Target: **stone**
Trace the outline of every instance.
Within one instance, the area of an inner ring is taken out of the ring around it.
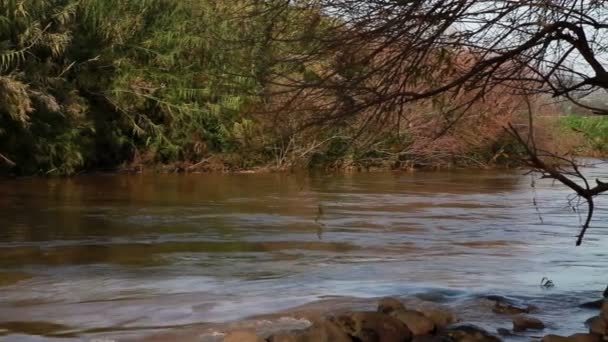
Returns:
[[[501,342],[500,338],[488,332],[483,329],[473,325],[461,325],[452,327],[442,332],[442,336],[445,336],[451,339],[455,342]]]
[[[353,313],[346,313],[334,318],[333,321],[347,334],[354,340],[361,342],[403,342],[410,341],[412,337],[412,333],[407,326],[397,319],[389,315],[375,312],[355,312]]]
[[[437,328],[442,328],[454,323],[458,321],[454,313],[450,309],[442,307],[438,307],[432,306],[434,307],[420,307],[415,310],[422,313],[425,316],[430,319],[434,322]]]
[[[491,301],[500,302],[505,302],[509,301],[510,302],[511,300],[503,296],[497,295],[487,295],[482,297],[484,298]]]
[[[406,309],[403,303],[397,299],[392,297],[387,297],[380,300],[377,311],[381,313],[388,314],[394,311],[401,310],[406,310]]]
[[[516,315],[514,314],[530,313],[531,309],[530,308],[526,306],[522,306],[515,304],[512,303],[496,302],[495,305],[492,310],[494,313],[501,314]]]
[[[529,330],[541,330],[545,328],[544,323],[539,319],[527,316],[518,316],[513,319],[513,331],[519,332]]]
[[[604,300],[604,301],[601,308],[601,315],[604,320],[604,321],[608,323],[608,300]]]
[[[345,342],[352,342],[352,339],[336,324],[330,321],[324,320],[312,323],[314,324],[310,328],[303,330],[275,334],[268,339],[269,342]]]
[[[601,300],[597,300],[583,303],[579,305],[580,308],[593,309],[601,309],[604,302],[604,299],[599,299]]]
[[[410,310],[399,310],[397,311],[393,311],[391,315],[399,320],[407,326],[414,336],[430,334],[436,330],[435,324],[432,320],[421,313],[416,311]]]
[[[254,330],[243,330],[239,331],[235,331],[227,333],[224,338],[224,342],[266,342],[262,337],[257,336]]]
[[[593,334],[604,335],[608,335],[608,323],[600,316],[596,316],[588,320],[589,324],[589,332]]]
[[[495,313],[512,315],[516,314],[529,313],[536,310],[536,307],[529,305],[523,305],[505,297],[493,295],[484,297],[487,299],[496,302],[492,310]]]
[[[542,338],[540,342],[601,342],[601,339],[600,335],[579,333],[580,334],[575,334],[567,337],[556,335],[548,335]]]

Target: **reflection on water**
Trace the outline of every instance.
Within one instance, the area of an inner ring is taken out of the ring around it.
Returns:
[[[580,218],[567,207],[566,190],[549,182],[537,184],[535,191],[530,187],[530,178],[515,172],[460,171],[413,173],[374,173],[325,176],[275,175],[209,175],[89,176],[70,179],[29,179],[0,181],[0,336],[16,340],[29,336],[58,336],[68,340],[107,334],[140,336],[154,329],[205,322],[222,322],[313,303],[328,296],[346,296],[343,304],[354,306],[363,298],[392,295],[444,302],[456,308],[466,319],[492,328],[510,325],[506,318],[490,317],[480,296],[487,294],[502,294],[539,304],[544,310],[539,315],[548,322],[551,332],[567,334],[581,329],[583,320],[592,314],[575,307],[577,302],[598,296],[608,280],[606,270],[608,233],[605,228],[606,211],[599,209],[583,248],[573,248]],[[550,277],[558,286],[548,291],[537,286],[544,275]],[[608,176],[608,169],[592,169],[593,176]],[[601,198],[597,206],[605,208]],[[539,212],[532,204],[535,198]]]

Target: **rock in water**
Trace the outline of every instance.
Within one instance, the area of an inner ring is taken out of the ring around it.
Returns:
[[[394,311],[401,310],[406,310],[406,309],[402,302],[395,298],[391,297],[387,297],[380,300],[377,311],[381,313],[388,314]]]
[[[262,338],[256,335],[255,331],[251,330],[243,330],[241,331],[234,331],[227,334],[224,338],[224,342],[264,342],[266,341]]]
[[[541,330],[545,328],[544,323],[538,319],[532,317],[524,316],[519,316],[513,319],[513,330],[517,332],[528,330]]]
[[[272,336],[267,340],[270,342],[352,342],[352,339],[336,324],[330,321],[322,321],[314,322],[312,326],[305,330],[281,333]]]
[[[587,302],[584,303],[579,305],[579,307],[583,308],[592,309],[601,309],[604,302],[604,298],[599,300]]]
[[[486,299],[496,302],[492,310],[494,313],[514,315],[515,314],[529,313],[537,309],[534,305],[524,305],[517,302],[511,299],[501,296],[493,295],[485,296]]]
[[[540,342],[601,342],[602,338],[598,335],[592,334],[587,334],[579,333],[581,334],[576,334],[566,337],[555,335],[548,335],[542,338]]]
[[[604,309],[603,306],[604,305],[608,302],[608,297],[606,296],[608,291],[608,287],[607,287],[605,292],[604,293],[604,298],[602,299],[597,300],[583,303],[583,304],[579,305],[579,307],[583,308],[596,309],[600,309],[603,311],[601,312],[606,311],[608,312],[608,308]]]
[[[496,302],[495,305],[492,310],[494,313],[503,314],[507,314],[512,315],[516,314],[529,313],[532,311],[532,308],[527,306],[522,306],[511,303],[500,302]]]
[[[514,336],[514,335],[509,329],[503,328],[498,328],[497,331],[498,335],[505,337],[507,337]]]
[[[351,336],[354,340],[362,342],[403,342],[410,341],[412,337],[411,331],[399,320],[391,316],[375,312],[356,312],[340,315],[332,320],[346,333]]]
[[[442,307],[424,307],[420,307],[415,310],[422,313],[425,316],[430,319],[434,322],[437,328],[442,328],[454,323],[458,321],[454,313],[450,309]]]
[[[445,330],[441,335],[449,338],[455,342],[501,342],[500,338],[480,328],[473,325],[459,325]]]
[[[608,324],[604,319],[602,316],[595,316],[589,321],[590,325],[589,329],[590,333],[604,336],[608,334]]]
[[[436,330],[434,322],[419,312],[411,310],[398,310],[392,312],[391,315],[399,320],[407,326],[414,336],[424,335],[433,333]]]

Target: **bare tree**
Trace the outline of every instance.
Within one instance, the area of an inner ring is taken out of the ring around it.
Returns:
[[[608,48],[608,2],[595,0],[297,0],[263,1],[267,13],[293,12],[290,24],[306,28],[293,33],[279,26],[265,38],[290,46],[276,61],[292,67],[271,70],[268,83],[276,95],[290,98],[284,105],[299,104],[298,108],[312,112],[306,125],[336,122],[363,114],[368,122],[386,122],[389,115],[407,118],[406,104],[442,97],[441,112],[444,118],[444,129],[437,132],[437,136],[444,134],[468,113],[475,103],[490,101],[487,96],[500,87],[500,91],[522,96],[549,95],[557,99],[566,99],[597,114],[608,115],[608,109],[590,105],[580,100],[588,93],[608,90]],[[512,126],[509,130],[527,149],[529,165],[546,177],[552,178],[571,188],[589,204],[588,217],[576,242],[580,244],[591,220],[594,206],[593,198],[608,189],[608,184],[598,181],[592,187],[573,161],[557,156],[550,156],[536,148]],[[546,162],[544,157],[559,157],[567,165]],[[451,102],[450,98],[461,100]]]

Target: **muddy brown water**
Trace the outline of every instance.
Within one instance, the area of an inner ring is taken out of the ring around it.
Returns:
[[[582,301],[599,298],[608,281],[608,202],[600,198],[593,226],[582,248],[573,247],[581,218],[567,206],[569,191],[549,181],[538,181],[534,189],[524,171],[459,171],[446,172],[374,173],[317,176],[285,174],[201,175],[101,175],[61,179],[0,180],[0,341],[47,341],[137,338],[193,325],[207,329],[211,336],[221,336],[222,322],[239,322],[248,317],[279,312],[303,305],[329,311],[333,308],[373,308],[377,297],[393,295],[408,301],[432,302],[450,306],[465,320],[493,330],[511,325],[508,317],[493,314],[485,295],[501,295],[541,307],[537,315],[547,323],[546,333],[569,334],[585,330],[583,323],[594,312],[576,307]],[[248,320],[261,329],[275,329],[277,324],[300,325],[276,315],[275,319]],[[602,166],[585,170],[593,177],[608,177],[608,167]],[[557,285],[549,289],[538,286],[544,275]]]

